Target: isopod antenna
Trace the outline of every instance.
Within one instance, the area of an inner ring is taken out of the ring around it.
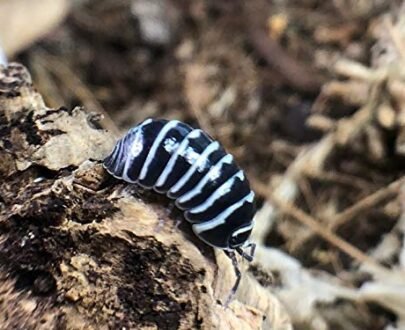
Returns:
[[[240,247],[236,248],[236,250],[242,257],[250,262],[253,261],[254,253],[255,255],[256,244],[251,242],[246,245],[245,244],[245,248],[250,248],[250,253],[248,254]]]

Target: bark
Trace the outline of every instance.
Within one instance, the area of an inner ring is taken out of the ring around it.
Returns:
[[[249,306],[235,299],[227,309],[219,302],[225,300],[234,279],[228,260],[221,255],[217,258],[212,250],[193,236],[187,223],[175,228],[175,219],[181,219],[181,213],[169,211],[169,202],[165,198],[111,178],[102,168],[101,161],[112,149],[116,139],[97,124],[97,117],[78,108],[71,110],[65,108],[48,109],[33,86],[29,74],[23,66],[14,63],[0,70],[0,329],[51,329],[55,328],[78,329],[123,328],[146,329],[259,329],[279,324],[279,328],[289,328],[289,321],[277,301],[271,299],[262,287],[247,276],[238,297],[259,308]],[[218,267],[218,259],[223,266]]]

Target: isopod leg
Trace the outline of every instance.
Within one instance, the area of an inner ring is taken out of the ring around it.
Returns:
[[[169,213],[169,217],[177,219],[175,221],[174,228],[171,230],[176,231],[180,228],[179,227],[183,220],[183,218],[175,214],[175,212],[176,206],[174,201],[171,201],[169,204],[167,210],[168,208]]]
[[[164,219],[159,217],[158,222],[155,227],[154,230],[155,234],[160,233],[164,226],[165,222],[165,220]]]
[[[231,259],[234,270],[235,271],[236,279],[234,286],[233,286],[229,295],[225,302],[224,307],[227,308],[234,297],[235,294],[239,286],[241,278],[241,274],[236,256],[234,252],[224,250],[225,254]]]
[[[182,219],[181,218],[177,218],[175,222],[174,229],[177,230],[178,230],[179,227],[182,222]]]

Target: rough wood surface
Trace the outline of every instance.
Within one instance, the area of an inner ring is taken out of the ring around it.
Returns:
[[[115,138],[97,125],[97,116],[86,113],[81,109],[48,109],[32,85],[30,76],[22,65],[12,64],[0,69],[0,329],[100,329],[104,328],[127,329],[290,329],[290,322],[279,302],[250,276],[245,275],[240,292],[229,308],[223,308],[220,302],[224,300],[235,279],[228,261],[220,252],[215,255],[211,249],[195,239],[185,222],[176,230],[175,219],[181,219],[181,214],[169,211],[169,202],[164,198],[110,178],[104,171],[100,162],[112,148]]]

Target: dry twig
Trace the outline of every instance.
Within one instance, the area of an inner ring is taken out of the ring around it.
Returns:
[[[389,18],[385,18],[387,19],[384,19],[384,24],[392,40],[400,55],[402,59],[405,59],[405,44],[403,39],[396,28],[394,26],[392,22]]]
[[[290,202],[286,201],[272,193],[265,184],[260,183],[256,180],[251,178],[250,181],[254,190],[259,194],[275,205],[282,212],[292,217],[309,228],[328,242],[346,254],[359,262],[367,265],[376,272],[382,274],[387,274],[391,271],[383,266],[375,260],[367,255],[357,248],[335,234],[329,229],[321,225],[320,222],[295,206]]]
[[[330,221],[330,225],[329,230],[333,231],[345,224],[346,224],[361,212],[371,208],[385,199],[394,194],[398,194],[401,186],[405,182],[405,178],[400,178],[387,186],[380,189],[372,194],[367,196],[338,214]]]

